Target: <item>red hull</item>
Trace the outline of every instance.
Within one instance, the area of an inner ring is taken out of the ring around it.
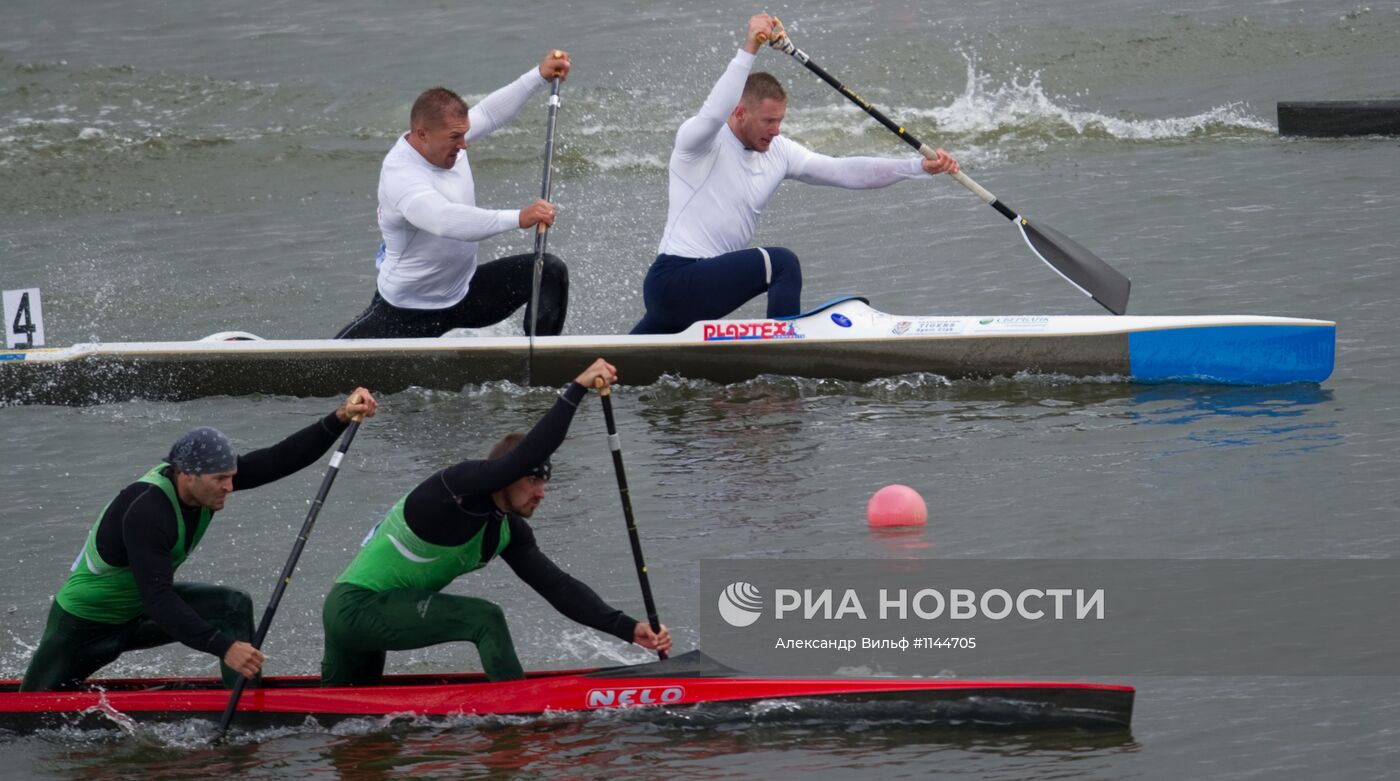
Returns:
[[[1129,726],[1134,692],[1133,687],[1087,683],[889,679],[795,679],[754,677],[727,669],[696,652],[664,662],[626,667],[533,673],[524,681],[491,683],[479,675],[387,676],[384,686],[321,688],[314,677],[266,678],[261,688],[246,690],[239,704],[239,724],[296,722],[308,715],[328,719],[399,714],[430,716],[531,714],[651,706],[678,707],[700,704],[802,699],[953,705],[966,717],[970,706],[997,706],[998,713],[1020,712],[1032,721],[1073,722],[1123,728]],[[47,723],[114,710],[136,719],[218,718],[230,696],[214,679],[93,680],[91,689],[72,692],[18,693],[16,682],[0,682],[0,719],[9,725]]]

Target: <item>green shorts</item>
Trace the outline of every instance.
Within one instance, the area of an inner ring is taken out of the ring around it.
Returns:
[[[87,620],[67,612],[55,601],[51,606],[44,634],[24,676],[20,691],[50,691],[75,689],[96,671],[114,661],[125,651],[156,647],[176,641],[145,614],[125,623],[111,624]],[[221,586],[191,583],[176,583],[173,587],[176,594],[213,627],[237,640],[250,641],[253,636],[252,601],[245,592]],[[240,675],[220,662],[224,684],[232,687]]]
[[[467,641],[476,645],[484,672],[491,681],[524,679],[502,609],[486,600],[419,589],[403,588],[378,592],[348,583],[338,583],[329,591],[323,610],[325,641],[321,682],[323,686],[377,685],[382,679],[387,651],[411,650],[454,641]]]

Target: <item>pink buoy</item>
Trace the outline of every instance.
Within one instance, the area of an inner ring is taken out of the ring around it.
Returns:
[[[900,484],[891,484],[880,489],[870,499],[867,506],[867,523],[872,527],[915,526],[927,525],[927,507],[921,495],[910,487]]]

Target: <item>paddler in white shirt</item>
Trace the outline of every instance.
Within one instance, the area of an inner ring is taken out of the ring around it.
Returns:
[[[478,207],[466,147],[510,123],[531,98],[555,78],[565,79],[572,64],[567,52],[555,48],[539,64],[469,108],[460,96],[445,87],[430,88],[416,99],[410,113],[410,131],[401,137],[383,160],[378,187],[378,219],[382,234],[376,291],[368,308],[337,334],[336,338],[382,338],[435,337],[455,328],[481,328],[500,322],[524,306],[524,333],[529,333],[534,253],[516,255],[478,264],[478,242],[499,234],[554,224],[556,207],[541,198],[520,209],[498,210]],[[568,302],[568,269],[558,257],[545,253],[536,334],[555,335],[562,333]]]
[[[959,170],[957,162],[940,148],[935,159],[854,157],[836,158],[818,154],[779,134],[787,105],[786,94],[776,78],[765,72],[750,72],[760,45],[775,35],[776,21],[764,12],[750,18],[744,43],[710,92],[698,114],[680,125],[669,164],[669,201],[667,222],[655,260],[644,281],[645,316],[631,331],[635,334],[677,333],[697,321],[721,318],[766,291],[768,318],[790,316],[800,313],[801,271],[796,254],[784,247],[749,247],[762,209],[784,179],[851,189],[871,189]]]

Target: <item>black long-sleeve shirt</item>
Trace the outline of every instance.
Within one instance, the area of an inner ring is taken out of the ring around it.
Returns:
[[[98,527],[96,538],[97,551],[108,565],[130,567],[143,602],[144,614],[182,644],[222,658],[235,640],[213,628],[173,591],[174,571],[172,554],[177,540],[177,519],[185,528],[184,543],[187,554],[198,526],[201,508],[181,505],[181,518],[176,519],[169,499],[157,486],[137,481],[124,488],[105,510]],[[287,476],[317,461],[334,443],[347,426],[332,413],[272,446],[238,456],[233,485],[235,491],[255,488]],[[171,478],[173,468],[167,467],[164,474]]]
[[[544,416],[511,451],[495,459],[464,461],[438,472],[413,489],[405,499],[404,518],[412,533],[428,543],[445,547],[465,544],[485,527],[482,549],[482,564],[487,563],[499,544],[500,520],[504,514],[493,502],[491,495],[530,473],[562,444],[577,407],[587,390],[573,382]],[[508,518],[510,541],[500,556],[520,578],[567,618],[631,642],[637,621],[603,601],[591,588],[562,570],[538,548],[533,531],[525,519],[512,514]]]

